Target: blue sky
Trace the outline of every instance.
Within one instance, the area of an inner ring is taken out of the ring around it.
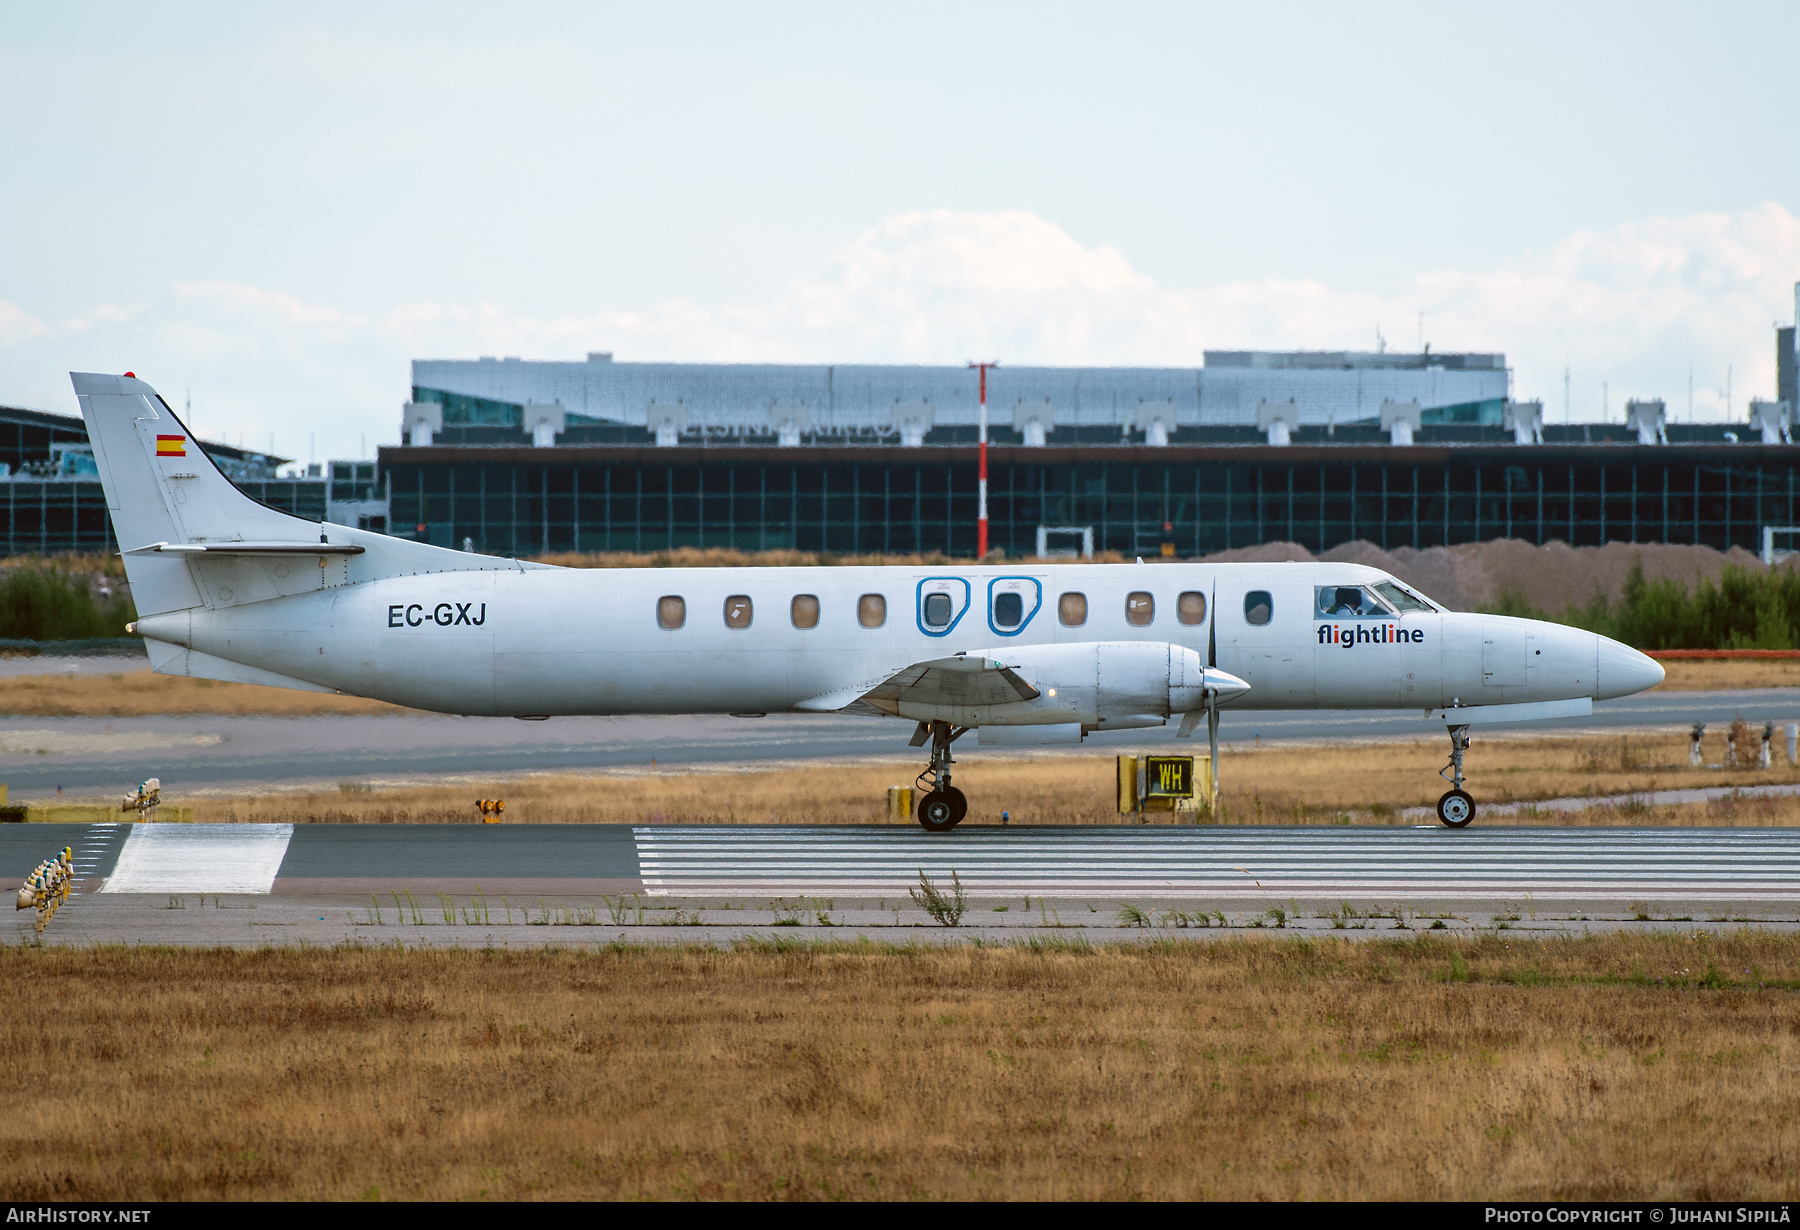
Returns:
[[[1795,156],[1792,50],[1800,41],[1796,5],[704,5],[309,5],[12,5],[0,10],[0,169],[0,402],[72,411],[68,369],[138,370],[175,401],[190,391],[201,431],[301,455],[347,456],[396,438],[409,358],[495,354],[574,359],[593,348],[641,359],[959,362],[978,353],[1016,362],[1197,364],[1204,347],[1374,347],[1377,329],[1396,347],[1436,347],[1507,351],[1519,396],[1543,396],[1550,414],[1586,420],[1635,396],[1664,396],[1675,415],[1718,416],[1729,371],[1734,409],[1773,392],[1772,324],[1791,322],[1800,264],[1800,159]]]

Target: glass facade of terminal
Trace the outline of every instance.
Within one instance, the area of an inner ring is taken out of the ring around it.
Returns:
[[[443,421],[446,426],[503,427],[520,430],[523,423],[523,404],[414,386],[411,399],[416,402],[434,402],[443,406]],[[566,422],[571,426],[599,425],[601,420],[571,412],[566,415]]]
[[[1008,449],[990,465],[990,542],[1015,557],[1033,552],[1038,527],[1093,526],[1096,549],[1150,555],[1168,541],[1182,557],[1285,539],[1317,551],[1360,538],[1387,548],[1448,545],[1502,537],[1592,545],[1613,541],[1697,543],[1758,549],[1762,525],[1800,525],[1799,449],[1565,448],[1434,449],[1414,461],[1394,456],[1395,449],[1205,450],[1210,455],[1152,461],[1129,457],[1027,462]],[[384,451],[393,532],[505,556],[567,551],[653,552],[679,547],[788,548],[846,554],[939,552],[971,556],[976,532],[976,465],[970,451],[939,460],[721,456],[722,449],[664,460],[657,450],[623,450],[610,460],[412,460],[403,449]]]
[[[1077,460],[1019,461],[1022,449],[996,450],[990,469],[991,542],[1013,558],[1032,553],[1038,527],[1093,527],[1096,549],[1151,556],[1167,541],[1182,557],[1285,539],[1317,551],[1360,538],[1384,547],[1427,547],[1509,537],[1539,543],[1668,542],[1759,549],[1763,525],[1800,526],[1800,447],[1582,447],[1429,449],[1409,459],[1391,448],[1332,448],[1166,450],[1197,455],[1146,461],[1143,450],[1086,449]],[[394,534],[517,557],[564,551],[654,552],[679,547],[789,548],[845,554],[974,553],[977,471],[971,450],[923,450],[943,458],[860,459],[861,448],[817,459],[789,450],[551,450],[614,455],[543,462],[481,457],[482,450],[428,450],[463,458],[427,461],[424,450],[384,450],[380,477]],[[0,546],[9,556],[117,550],[100,485],[95,479],[14,479],[0,484]],[[240,481],[254,499],[314,521],[326,518],[328,499],[377,497],[375,470],[334,465],[332,479]]]
[[[14,479],[0,483],[0,550],[11,557],[67,553],[109,553],[118,551],[101,483],[96,479]],[[237,487],[269,506],[313,520],[323,520],[326,513],[326,484],[319,479],[271,480],[238,480]]]

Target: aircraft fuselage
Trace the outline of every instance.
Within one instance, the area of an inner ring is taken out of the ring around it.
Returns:
[[[777,712],[917,662],[969,652],[1005,662],[1046,646],[1138,642],[1177,645],[1251,685],[1230,707],[1250,709],[1424,709],[1628,695],[1660,680],[1660,669],[1638,652],[1588,632],[1548,622],[1430,609],[1401,611],[1369,598],[1394,579],[1376,569],[1346,564],[1201,564],[484,571],[357,579],[355,558],[320,588],[234,605],[201,606],[139,621],[140,632],[163,645],[157,669],[182,671],[170,653],[193,650],[323,687],[446,713],[497,715]],[[1363,594],[1362,609],[1326,610],[1335,592]],[[239,571],[275,566],[244,561]]]

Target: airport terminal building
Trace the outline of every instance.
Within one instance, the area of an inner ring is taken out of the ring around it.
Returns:
[[[0,406],[0,549],[10,556],[114,552],[117,548],[85,423],[77,416]],[[326,486],[317,479],[281,479],[276,474],[290,459],[207,440],[203,446],[216,465],[238,486],[262,502],[299,515],[324,519]]]
[[[1760,549],[1764,527],[1800,526],[1799,446],[1792,444],[1793,330],[1782,330],[1782,398],[1752,404],[1748,423],[1671,424],[1661,402],[1632,402],[1624,424],[1546,424],[1541,405],[1511,400],[1504,355],[1210,351],[1196,368],[996,367],[987,372],[991,545],[1013,558],[1089,540],[1096,550],[1185,557],[1282,538],[1319,551],[1359,537],[1386,547],[1444,545],[1510,536],[1536,542],[1662,541]],[[276,478],[284,459],[208,443],[207,452],[254,498],[301,515],[502,555],[704,547],[969,556],[975,551],[980,373],[964,367],[627,363],[596,353],[579,363],[496,359],[415,361],[402,413],[402,441],[371,460],[331,462],[305,477]],[[9,555],[116,550],[79,419],[0,408],[0,517]]]
[[[1764,407],[1756,427],[1670,424],[1661,403],[1634,403],[1628,425],[1546,425],[1540,405],[1510,402],[1503,355],[1209,351],[1198,368],[995,368],[988,373],[991,545],[1013,557],[1072,542],[1085,530],[1096,550],[1187,556],[1285,538],[1319,550],[1353,539],[1421,547],[1509,536],[1540,542],[1670,541],[1758,547],[1763,526],[1796,524],[1796,459],[1783,409]],[[653,551],[684,547],[971,555],[976,546],[979,373],[963,367],[618,363],[601,353],[577,364],[498,359],[415,362],[401,445],[379,452],[390,531],[490,552]]]
[[[539,443],[719,445],[949,445],[975,443],[979,418],[979,373],[960,366],[623,363],[597,352],[583,362],[527,362],[520,359],[414,362],[413,402],[443,408],[434,440],[459,444],[517,443],[549,424],[554,438]],[[1108,445],[1136,442],[1241,443],[1259,440],[1258,409],[1265,404],[1291,406],[1299,428],[1376,426],[1386,402],[1417,403],[1424,425],[1500,425],[1508,389],[1502,355],[1207,352],[1199,368],[993,367],[987,375],[989,438],[995,444]]]

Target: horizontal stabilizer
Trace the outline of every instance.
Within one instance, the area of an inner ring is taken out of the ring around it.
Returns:
[[[146,639],[145,644],[153,669],[156,673],[327,693],[334,693],[335,689],[164,642]]]
[[[129,555],[155,553],[226,556],[271,555],[359,555],[365,553],[366,548],[360,545],[338,543],[281,541],[277,542],[171,543],[157,542],[122,553]]]

